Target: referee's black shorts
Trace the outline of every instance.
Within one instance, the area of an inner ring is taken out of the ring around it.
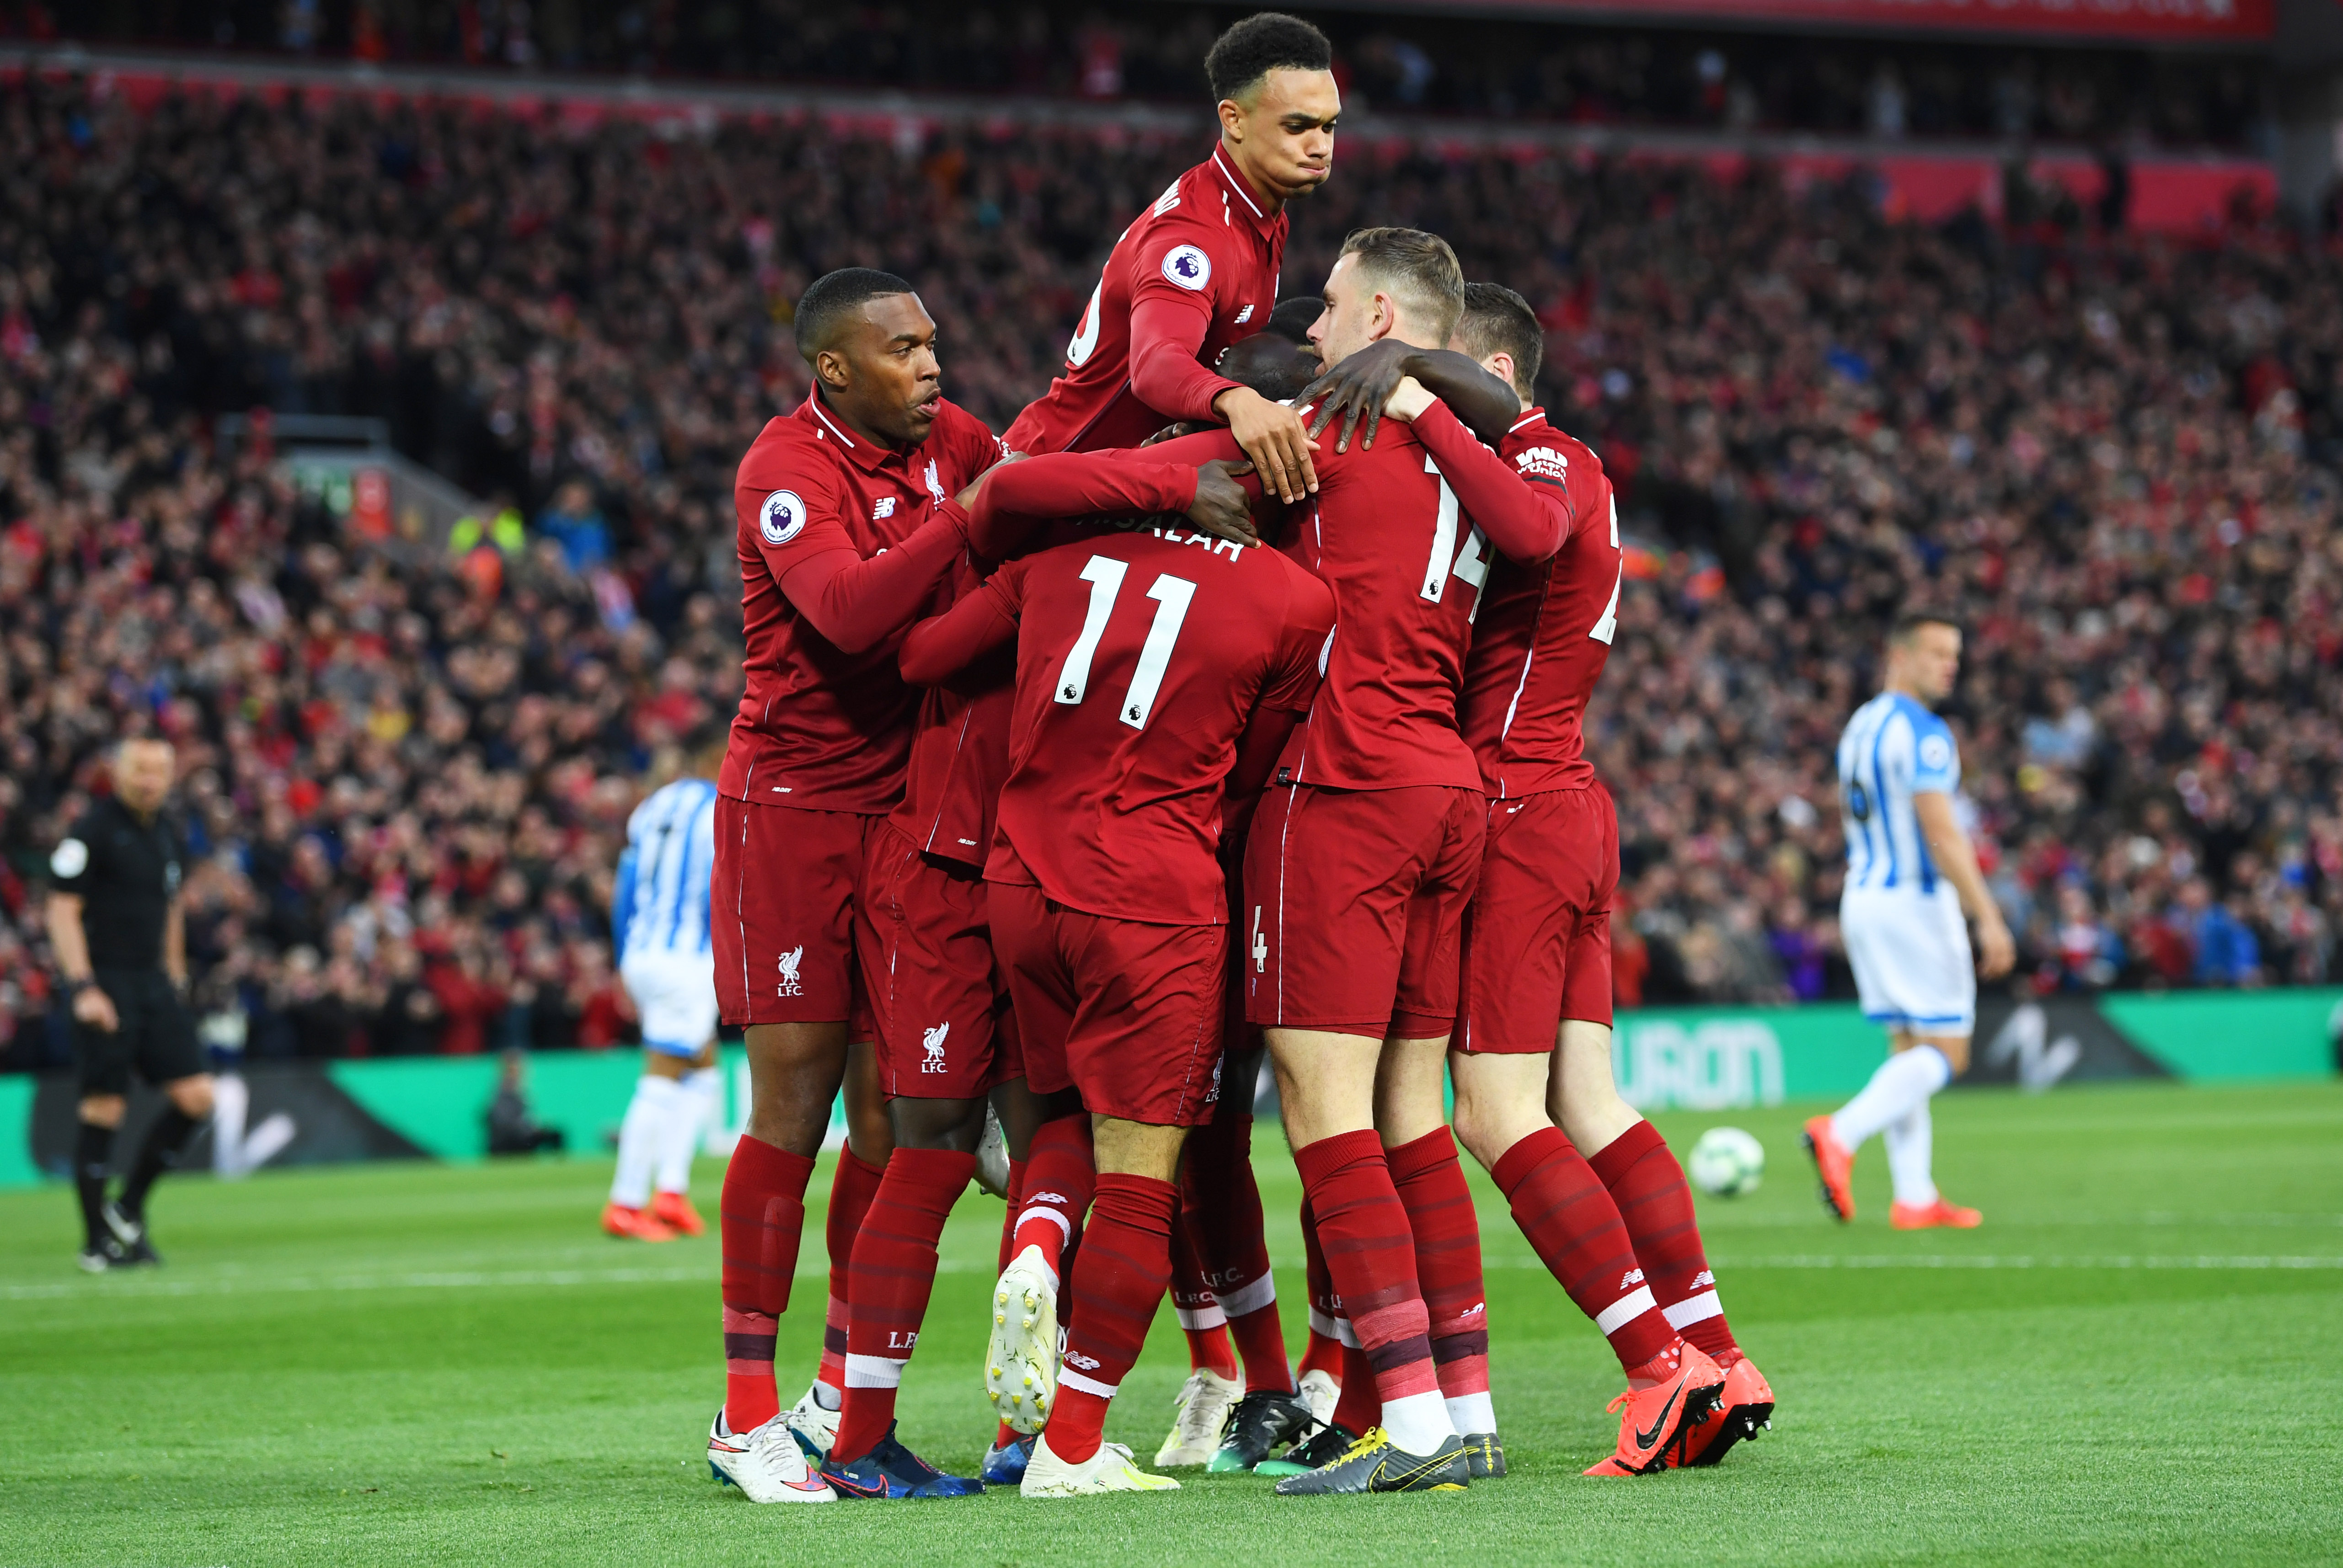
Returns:
[[[192,1020],[167,976],[159,970],[100,970],[93,971],[96,986],[112,1000],[120,1027],[110,1032],[75,1020],[74,1034],[81,1095],[124,1095],[130,1090],[133,1069],[148,1083],[158,1086],[203,1072],[206,1067]]]

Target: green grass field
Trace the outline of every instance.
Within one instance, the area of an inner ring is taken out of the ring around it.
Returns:
[[[1773,1168],[1761,1192],[1703,1209],[1711,1252],[1736,1331],[1780,1395],[1774,1432],[1712,1471],[1597,1483],[1576,1473],[1607,1451],[1616,1364],[1531,1255],[1493,1191],[1482,1184],[1495,1393],[1514,1474],[1463,1494],[1312,1501],[1273,1499],[1263,1482],[1185,1472],[1181,1493],[1040,1505],[1003,1493],[960,1503],[754,1508],[711,1484],[699,1450],[720,1389],[713,1239],[652,1248],[606,1241],[594,1228],[607,1163],[367,1167],[172,1184],[155,1205],[163,1271],[85,1280],[71,1265],[77,1229],[65,1190],[0,1193],[0,1563],[1008,1563],[2336,1561],[2343,1513],[2343,1085],[2244,1090],[2158,1087],[1948,1095],[1936,1102],[1939,1178],[1987,1215],[1978,1232],[1900,1234],[1886,1229],[1884,1164],[1875,1145],[1858,1167],[1862,1220],[1842,1229],[1821,1215],[1795,1136],[1804,1108],[1662,1119],[1680,1151],[1704,1126],[1730,1119],[1765,1141]],[[1000,1204],[971,1195],[954,1216],[928,1332],[901,1401],[906,1441],[947,1465],[973,1466],[990,1432],[976,1369]],[[1186,1358],[1166,1311],[1109,1429],[1147,1456],[1161,1435]],[[1271,1135],[1260,1164],[1292,1345],[1301,1346],[1297,1181]],[[819,1224],[781,1345],[786,1402],[813,1366],[820,1314]]]

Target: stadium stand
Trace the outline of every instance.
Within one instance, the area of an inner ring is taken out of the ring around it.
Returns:
[[[658,750],[727,717],[739,689],[729,476],[758,427],[805,389],[785,323],[803,284],[832,266],[877,265],[915,278],[944,328],[948,392],[999,428],[1045,383],[1099,265],[1098,241],[1194,157],[1187,140],[713,121],[692,132],[394,99],[172,96],[144,113],[86,81],[0,87],[0,1046],[15,1069],[65,1060],[37,915],[46,850],[85,800],[103,742],[138,725],[180,741],[193,949],[206,1010],[263,1056],[608,1043],[627,1030],[603,914],[624,816]],[[1406,221],[1451,236],[1473,274],[1519,286],[1548,323],[1547,406],[1605,457],[1639,549],[1593,733],[1620,809],[1634,935],[1621,937],[1621,1000],[1836,995],[1838,826],[1826,759],[1894,608],[1920,598],[1962,615],[1972,655],[1955,717],[1995,881],[2039,989],[2333,980],[2343,902],[2343,256],[2253,216],[2187,244],[2108,230],[2076,203],[2013,189],[2001,222],[1890,223],[1861,174],[1834,184],[1642,159],[1415,146],[1360,150],[1298,217],[1287,282],[1319,276],[1354,223]],[[385,419],[398,447],[490,504],[451,540],[359,526],[274,465],[266,440],[220,441],[216,418],[256,407]]]

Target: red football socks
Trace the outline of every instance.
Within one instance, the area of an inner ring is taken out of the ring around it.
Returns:
[[[1339,1333],[1336,1340],[1340,1359],[1333,1370],[1341,1381],[1341,1393],[1332,1418],[1332,1423],[1358,1436],[1381,1424],[1382,1403],[1372,1367],[1361,1348],[1341,1344]]]
[[[1051,1413],[1047,1434],[1051,1452],[1068,1462],[1086,1462],[1099,1451],[1108,1405],[1136,1359],[1171,1279],[1171,1238],[1178,1206],[1178,1189],[1172,1183],[1137,1175],[1107,1174],[1096,1178],[1095,1199],[1076,1266],[1082,1311],[1071,1325],[1060,1373],[1057,1405]]]
[[[1295,1159],[1312,1203],[1332,1280],[1373,1375],[1378,1397],[1386,1408],[1400,1399],[1439,1393],[1429,1336],[1429,1319],[1416,1274],[1413,1239],[1378,1139],[1371,1130],[1322,1139],[1295,1151]]]
[[[1276,1308],[1275,1286],[1265,1242],[1262,1209],[1251,1162],[1252,1116],[1224,1107],[1213,1122],[1191,1135],[1182,1165],[1181,1231],[1187,1236],[1228,1323],[1227,1333],[1242,1361],[1246,1392],[1292,1392],[1296,1385]]]
[[[816,1383],[835,1396],[842,1396],[849,1324],[851,1260],[858,1235],[885,1174],[885,1167],[866,1162],[849,1149],[841,1149],[832,1182],[826,1222],[826,1240],[830,1264],[823,1344]]]
[[[1647,1121],[1641,1121],[1590,1158],[1590,1165],[1612,1195],[1654,1294],[1673,1330],[1726,1368],[1743,1358],[1724,1313],[1705,1256],[1688,1187],[1681,1167],[1662,1137]]]
[[[1034,1133],[1026,1164],[1025,1185],[1011,1244],[1011,1257],[1021,1255],[1028,1246],[1040,1247],[1045,1265],[1057,1275],[1064,1253],[1091,1203],[1097,1177],[1092,1158],[1091,1120],[1086,1112],[1049,1121]],[[1067,1317],[1061,1307],[1061,1322]]]
[[[1297,1373],[1303,1376],[1313,1371],[1324,1372],[1340,1384],[1344,1376],[1343,1349],[1336,1327],[1339,1306],[1318,1236],[1314,1211],[1305,1196],[1300,1211],[1300,1224],[1305,1249],[1305,1278],[1309,1302],[1308,1313],[1309,1335]]]
[[[1405,1209],[1414,1241],[1416,1267],[1430,1321],[1430,1337],[1441,1392],[1447,1402],[1471,1402],[1478,1418],[1465,1432],[1493,1431],[1493,1418],[1486,1413],[1489,1392],[1487,1316],[1477,1215],[1450,1129],[1444,1126],[1386,1153],[1394,1187]]]
[[[1175,1219],[1172,1245],[1171,1293],[1178,1322],[1188,1343],[1192,1370],[1210,1370],[1224,1379],[1235,1381],[1240,1373],[1227,1326],[1227,1317],[1211,1286],[1209,1268],[1200,1261],[1189,1226]]]
[[[1492,1176],[1508,1199],[1517,1224],[1564,1291],[1608,1339],[1624,1369],[1636,1368],[1664,1350],[1675,1337],[1658,1307],[1608,1190],[1559,1128],[1546,1127],[1517,1141],[1496,1163]]]
[[[830,1456],[842,1462],[862,1457],[884,1437],[894,1416],[898,1387],[917,1341],[932,1289],[938,1263],[937,1243],[950,1210],[975,1171],[974,1153],[897,1148],[853,1247],[842,1415]]]
[[[745,1434],[771,1419],[779,1411],[773,1368],[777,1320],[787,1309],[805,1217],[803,1195],[813,1167],[813,1161],[743,1135],[729,1161],[719,1200],[720,1283],[727,1373],[726,1420],[730,1431]]]

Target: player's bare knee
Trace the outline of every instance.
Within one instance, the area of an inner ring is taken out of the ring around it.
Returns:
[[[892,1143],[896,1148],[973,1153],[982,1139],[986,1102],[984,1099],[925,1099],[900,1097],[887,1103]]]
[[[1968,1065],[1970,1051],[1970,1038],[1966,1036],[1921,1036],[1915,1039],[1914,1043],[1931,1046],[1943,1055],[1955,1076],[1964,1072]]]
[[[1188,1131],[1187,1128],[1144,1123],[1101,1115],[1094,1118],[1094,1160],[1101,1174],[1133,1175],[1167,1181],[1174,1180]]]
[[[92,1126],[111,1129],[118,1129],[126,1115],[126,1099],[119,1095],[94,1095],[82,1098],[78,1106],[78,1116],[81,1122]]]
[[[204,1073],[176,1080],[165,1086],[166,1095],[185,1116],[200,1121],[212,1114],[215,1101],[214,1080],[209,1073]]]

